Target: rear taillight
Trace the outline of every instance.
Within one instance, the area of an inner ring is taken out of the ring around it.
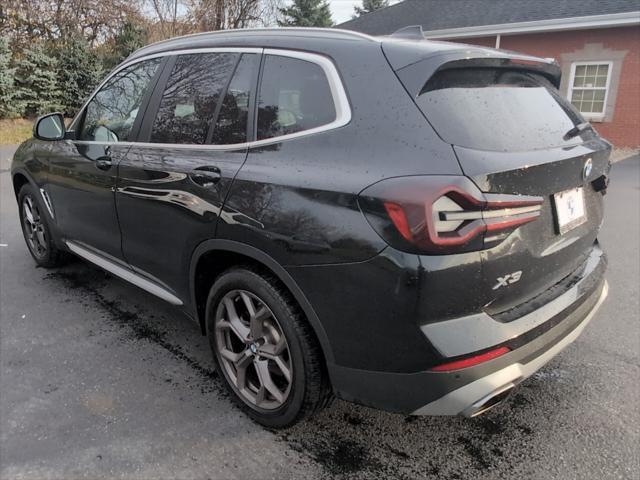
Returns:
[[[387,243],[403,251],[433,254],[443,254],[478,250],[496,245],[518,227],[537,218],[541,212],[542,197],[482,193],[471,180],[465,177],[425,176],[388,178],[367,188],[359,195],[359,205],[373,227]]]

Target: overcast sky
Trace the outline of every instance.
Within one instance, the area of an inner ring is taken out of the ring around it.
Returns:
[[[362,1],[360,0],[328,0],[331,7],[333,21],[337,24],[350,20],[354,12],[354,5],[361,5]],[[397,3],[398,0],[391,0],[390,3],[391,4]]]
[[[345,21],[350,20],[354,12],[354,5],[361,4],[361,0],[329,0],[331,8],[333,21],[337,24]]]

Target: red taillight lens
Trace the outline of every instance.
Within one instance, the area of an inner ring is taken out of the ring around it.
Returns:
[[[401,250],[419,253],[442,254],[477,250],[495,245],[520,225],[536,219],[540,214],[542,198],[522,195],[483,194],[467,177],[415,176],[393,178],[379,182],[361,192],[359,199],[360,206],[374,228],[389,244]]]
[[[457,370],[474,366],[492,360],[505,354],[511,351],[508,347],[500,347],[481,354],[439,365],[431,369],[432,371],[443,372]]]
[[[392,202],[384,202],[384,206],[389,216],[393,223],[405,240],[411,241],[412,236],[408,221],[402,206],[399,205]]]

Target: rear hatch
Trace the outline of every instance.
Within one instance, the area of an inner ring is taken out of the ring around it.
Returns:
[[[432,53],[395,71],[429,122],[441,138],[452,146],[463,171],[483,193],[536,196],[542,199],[541,214],[536,220],[519,227],[504,239],[496,239],[495,246],[482,251],[482,282],[476,287],[488,313],[498,314],[530,300],[578,271],[593,248],[603,217],[603,196],[609,166],[610,143],[603,141],[558,90],[559,70],[554,62],[494,50],[460,47],[441,54]]]

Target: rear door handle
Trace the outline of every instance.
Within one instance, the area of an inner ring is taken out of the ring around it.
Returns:
[[[221,172],[219,168],[214,166],[203,166],[195,169],[191,172],[190,177],[193,182],[203,187],[208,188],[215,186],[221,179]]]
[[[96,168],[105,171],[110,169],[112,165],[112,161],[111,157],[108,156],[104,156],[97,159],[96,158],[95,164]]]

